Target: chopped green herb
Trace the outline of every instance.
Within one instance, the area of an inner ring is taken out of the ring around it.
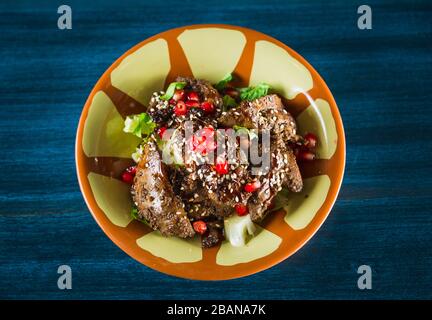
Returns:
[[[166,101],[172,98],[175,92],[175,90],[183,89],[186,85],[186,82],[172,82],[168,87],[165,93],[165,94],[160,97],[161,99]]]
[[[155,129],[156,125],[150,115],[146,113],[141,113],[141,114],[129,116],[125,119],[123,131],[127,133],[131,133],[141,138],[146,137],[153,133],[154,129]]]
[[[231,73],[230,73],[226,75],[224,75],[226,76],[215,85],[215,88],[219,91],[223,90],[229,82],[233,80],[233,77]]]
[[[139,219],[138,213],[138,209],[134,207],[132,207],[131,211],[131,215],[133,219]]]
[[[139,217],[138,213],[138,209],[136,207],[132,207],[131,212],[131,217],[135,220],[137,220],[148,226],[149,226],[149,224],[146,220]]]
[[[241,100],[249,100],[249,101],[260,98],[261,97],[267,95],[269,88],[270,90],[270,85],[263,83],[261,83],[256,86],[253,86],[245,88],[241,88],[240,91],[240,96]]]
[[[229,110],[229,109],[237,106],[235,99],[234,99],[230,96],[229,95],[225,95],[223,98],[223,111],[225,111]]]

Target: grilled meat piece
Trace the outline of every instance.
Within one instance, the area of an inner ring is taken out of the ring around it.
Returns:
[[[263,219],[267,213],[273,199],[283,186],[288,187],[290,191],[300,192],[303,186],[301,175],[292,150],[284,145],[273,145],[271,148],[272,157],[271,162],[271,168],[263,178],[260,178],[261,186],[258,192],[254,193],[247,203],[249,213],[250,213],[252,221],[259,221]]]
[[[133,200],[137,206],[139,217],[145,219],[154,230],[159,230],[163,236],[177,236],[183,238],[191,237],[195,233],[183,207],[181,199],[174,193],[170,182],[167,178],[167,171],[165,165],[161,162],[161,158],[154,142],[150,140],[144,147],[143,154],[137,168],[137,170],[132,189]]]
[[[287,142],[295,138],[296,134],[296,124],[294,118],[285,110],[279,95],[271,94],[252,101],[242,101],[238,107],[231,109],[219,118],[218,123],[226,127],[232,127],[235,125],[239,125],[250,129],[269,130],[271,135],[283,140],[283,141]]]
[[[219,118],[219,122],[223,125],[231,127],[235,125],[239,125],[251,129],[270,130],[272,150],[279,149],[286,154],[287,163],[286,165],[289,170],[286,173],[287,180],[282,184],[294,192],[301,191],[303,184],[300,172],[294,155],[291,149],[288,145],[290,142],[294,142],[299,138],[296,134],[296,124],[294,119],[284,108],[281,99],[275,94],[262,97],[251,102],[247,101],[243,101],[238,108],[231,109],[225,114]]]
[[[285,154],[287,155],[287,159],[288,163],[285,166],[287,177],[286,181],[282,185],[286,187],[291,191],[295,192],[299,192],[302,190],[303,186],[303,181],[301,175],[300,170],[297,164],[295,155],[291,148],[287,147],[286,150]]]
[[[283,186],[294,192],[301,191],[303,184],[300,172],[294,155],[288,144],[296,140],[296,124],[293,118],[284,108],[281,99],[276,95],[270,95],[251,101],[243,101],[239,107],[230,110],[219,119],[220,123],[225,126],[230,127],[237,125],[245,127],[249,129],[269,130],[271,135],[271,144],[270,149],[263,152],[271,152],[271,158],[270,168],[268,172],[259,178],[261,186],[258,192],[253,194],[247,201],[248,210],[253,221],[258,221],[263,219],[273,199]]]
[[[173,121],[173,107],[169,106],[168,102],[161,100],[159,96],[153,96],[149,104],[147,109],[147,113],[152,117],[153,121],[159,125],[160,126],[165,126],[168,122]]]

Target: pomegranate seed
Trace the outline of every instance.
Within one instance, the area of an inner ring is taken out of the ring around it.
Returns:
[[[206,101],[201,104],[201,109],[202,109],[207,113],[212,113],[214,111],[214,107],[213,103]]]
[[[122,175],[122,181],[129,184],[132,184],[134,179],[134,175],[128,172],[124,172]]]
[[[202,235],[203,234],[207,231],[207,226],[205,222],[201,220],[200,220],[193,222],[193,229],[198,233]]]
[[[305,150],[301,150],[297,155],[297,159],[300,161],[311,161],[315,159],[315,154],[313,152]]]
[[[204,147],[203,142],[205,141],[205,137],[204,137],[193,135],[191,139],[191,145],[192,151],[202,151],[202,150]]]
[[[192,151],[196,151],[197,148],[200,144],[198,137],[197,137],[194,135],[191,137],[190,144]]]
[[[169,101],[169,105],[171,105],[175,106],[176,105],[176,101],[174,99],[170,99]]]
[[[220,161],[215,164],[215,170],[218,174],[223,175],[227,174],[228,172],[228,165],[227,161]]]
[[[188,108],[199,107],[199,105],[200,105],[198,101],[188,100],[190,101],[186,101],[185,103]]]
[[[136,166],[131,166],[125,169],[127,170],[124,170],[128,173],[132,174],[134,176],[136,173],[136,168],[137,170]]]
[[[197,93],[193,91],[192,91],[188,93],[187,98],[188,100],[195,101],[199,101],[199,97],[198,93]]]
[[[132,184],[136,173],[136,166],[131,166],[127,168],[126,168],[121,177],[123,182],[130,184]]]
[[[174,112],[177,116],[181,116],[186,114],[187,112],[187,108],[185,102],[182,101],[178,101],[177,104],[174,109]]]
[[[190,142],[192,151],[200,152],[203,155],[207,155],[208,152],[216,149],[217,145],[214,140],[214,135],[215,133],[214,128],[210,127],[204,127],[204,128],[200,130],[197,134],[193,135]]]
[[[304,137],[305,142],[305,146],[310,149],[312,149],[316,147],[318,139],[317,140],[317,136],[311,133],[307,133]]]
[[[173,100],[178,101],[183,100],[185,95],[185,94],[184,90],[176,90],[173,96]]]
[[[257,190],[261,187],[261,185],[260,181],[256,180],[256,181],[248,183],[244,186],[244,190],[247,192],[251,193],[256,191]]]
[[[206,127],[202,129],[202,135],[205,136],[210,137],[208,138],[213,137],[215,132],[213,127]]]
[[[166,127],[162,127],[158,129],[158,134],[161,139],[163,138],[163,136],[167,129]]]
[[[248,208],[244,205],[239,203],[235,205],[234,208],[237,214],[237,215],[242,216],[246,215],[248,212]]]

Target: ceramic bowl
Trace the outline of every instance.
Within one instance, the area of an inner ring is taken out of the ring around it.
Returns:
[[[335,201],[342,182],[345,162],[345,139],[342,121],[335,101],[325,82],[307,61],[289,47],[271,37],[256,31],[236,26],[222,25],[194,25],[174,29],[156,35],[136,45],[116,60],[100,78],[91,92],[84,106],[77,131],[76,146],[76,163],[79,182],[85,200],[94,218],[109,238],[130,256],[149,267],[167,274],[190,279],[211,280],[221,280],[246,276],[268,268],[284,260],[302,247],[315,233],[327,217]],[[312,132],[318,135],[317,160],[300,164],[305,187],[301,193],[288,195],[288,204],[281,210],[272,214],[257,226],[259,232],[243,247],[233,247],[226,241],[217,247],[202,249],[198,237],[188,240],[176,238],[166,238],[130,217],[130,212],[132,204],[128,185],[121,181],[120,176],[123,170],[133,163],[131,155],[139,141],[133,136],[122,131],[124,118],[128,115],[144,112],[152,92],[162,90],[179,75],[206,79],[215,83],[230,72],[234,72],[239,78],[237,85],[246,86],[266,82],[284,98],[287,108],[296,118],[300,133]]]

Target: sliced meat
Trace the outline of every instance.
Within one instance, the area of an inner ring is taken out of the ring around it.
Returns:
[[[245,166],[239,165],[228,174],[223,176],[217,176],[217,173],[213,170],[211,165],[206,164],[201,167],[202,177],[202,184],[208,196],[208,204],[215,207],[214,215],[221,217],[226,217],[232,214],[235,203],[244,202],[250,197],[250,194],[242,192],[243,188],[244,182],[249,180],[250,174]]]
[[[294,142],[299,138],[296,134],[296,124],[294,119],[284,108],[281,100],[278,96],[273,94],[251,101],[243,101],[239,107],[228,111],[227,113],[220,117],[219,122],[224,125],[230,127],[237,125],[243,126],[249,129],[265,129],[270,130],[272,136],[271,140],[271,144],[273,152],[282,153],[282,157],[286,159],[285,171],[286,179],[282,184],[295,193],[301,191],[303,185],[301,175],[294,154],[289,146],[289,142]],[[271,170],[277,170],[275,167]]]
[[[251,101],[243,101],[239,107],[230,110],[219,119],[220,123],[225,126],[230,127],[237,125],[245,127],[249,129],[269,130],[271,135],[270,149],[263,152],[270,152],[271,156],[270,166],[269,170],[259,177],[261,184],[259,191],[253,194],[246,202],[248,207],[249,212],[253,221],[259,221],[263,219],[273,199],[283,186],[287,187],[290,191],[297,192],[301,191],[303,184],[299,168],[292,150],[288,144],[296,140],[296,124],[293,118],[284,108],[281,99],[276,95],[270,95]],[[261,148],[261,155],[263,151]]]
[[[285,154],[287,155],[287,160],[288,162],[285,167],[286,167],[287,178],[283,185],[283,186],[287,187],[290,191],[296,192],[300,192],[302,190],[303,186],[303,182],[299,168],[296,161],[296,158],[291,148],[287,147],[287,150]]]
[[[271,94],[252,101],[242,101],[238,107],[231,109],[221,116],[218,121],[222,125],[226,127],[232,127],[235,125],[243,126],[249,129],[269,130],[272,136],[274,136],[287,142],[295,138],[296,134],[296,124],[294,118],[285,110],[281,100],[276,94]]]
[[[138,214],[141,218],[145,219],[154,230],[159,230],[163,236],[176,236],[184,238],[191,237],[195,233],[184,209],[182,201],[173,191],[172,185],[167,178],[167,170],[165,166],[161,161],[161,158],[154,142],[150,140],[144,147],[143,154],[137,168],[137,170],[132,189],[132,193],[133,199],[138,209]]]
[[[284,186],[288,187],[290,191],[297,192],[301,191],[303,184],[300,172],[296,162],[295,157],[291,149],[282,145],[277,146],[273,145],[271,149],[272,156],[271,163],[271,169],[262,177],[260,177],[261,186],[258,192],[253,194],[247,204],[252,221],[259,221],[263,219],[268,212],[268,209],[272,203],[273,199],[282,188]]]

